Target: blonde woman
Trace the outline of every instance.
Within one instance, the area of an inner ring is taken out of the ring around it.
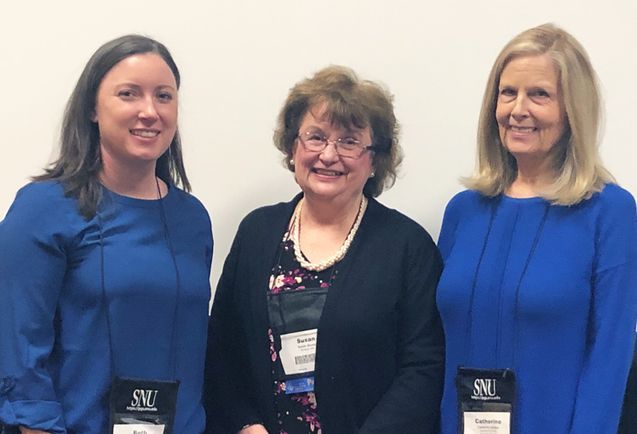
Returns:
[[[446,335],[446,374],[442,413],[442,433],[478,432],[481,427],[498,425],[499,432],[574,434],[616,433],[625,384],[631,359],[637,303],[636,224],[635,201],[629,193],[618,186],[598,158],[597,143],[600,114],[600,100],[595,74],[585,51],[571,35],[554,25],[543,25],[521,33],[505,46],[492,68],[483,101],[478,134],[478,158],[476,174],[465,182],[470,189],[459,194],[447,205],[439,243],[445,266],[437,296]]]

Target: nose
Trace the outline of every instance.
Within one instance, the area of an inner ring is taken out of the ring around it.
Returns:
[[[515,100],[514,105],[511,111],[511,115],[516,121],[521,120],[529,116],[528,105],[528,101],[525,95],[519,94]]]
[[[326,144],[325,148],[321,151],[319,155],[319,159],[325,164],[331,164],[335,162],[339,159],[339,155],[338,155],[336,146],[337,146],[336,141],[330,140],[326,140]]]
[[[153,98],[149,97],[142,100],[138,116],[141,120],[152,123],[158,119],[158,114],[155,106],[155,102]]]

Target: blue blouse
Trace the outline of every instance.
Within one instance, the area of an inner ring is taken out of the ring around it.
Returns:
[[[106,190],[96,216],[88,221],[78,214],[76,199],[64,197],[62,185],[53,181],[32,183],[21,189],[0,228],[0,420],[9,425],[21,425],[54,433],[106,433],[108,418],[108,392],[112,375],[180,381],[174,432],[201,433],[206,423],[201,400],[210,290],[209,276],[213,244],[209,217],[203,206],[192,196],[172,186],[162,200],[163,214],[159,200],[142,200],[121,196]],[[107,318],[110,322],[114,366],[111,366]],[[169,244],[173,249],[179,277],[179,284]],[[174,349],[170,344],[174,328]]]
[[[637,306],[637,223],[634,198],[617,185],[607,185],[602,192],[574,206],[552,206],[541,198],[519,199],[504,197],[490,199],[472,191],[462,192],[452,199],[446,210],[439,245],[445,263],[437,297],[446,336],[446,373],[442,410],[442,433],[457,433],[457,404],[454,380],[458,366],[485,368],[514,368],[517,379],[517,398],[514,411],[514,432],[521,434],[616,434],[625,385],[632,354]]]

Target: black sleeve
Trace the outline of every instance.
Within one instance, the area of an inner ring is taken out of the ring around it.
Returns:
[[[206,434],[220,434],[237,433],[245,424],[257,423],[262,421],[253,404],[252,392],[247,383],[249,379],[247,364],[247,344],[236,302],[238,287],[235,278],[242,275],[239,269],[240,239],[241,228],[239,229],[223,268],[222,275],[218,284],[209,321],[205,374],[204,401],[207,417]]]
[[[398,354],[399,364],[398,371],[390,387],[365,421],[358,434],[422,434],[437,433],[439,428],[439,408],[442,394],[444,378],[444,335],[441,321],[436,304],[436,289],[442,269],[442,262],[438,250],[428,236],[409,255],[403,289],[400,302],[400,322],[398,330]]]

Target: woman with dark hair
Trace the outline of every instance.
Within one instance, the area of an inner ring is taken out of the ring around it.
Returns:
[[[201,402],[212,243],[210,220],[202,204],[187,192],[191,189],[183,166],[177,123],[179,71],[165,45],[146,37],[130,34],[106,43],[93,54],[73,91],[64,116],[59,157],[51,167],[20,190],[0,227],[0,421],[24,433],[127,433],[143,429],[155,433],[198,433],[204,430],[204,410]]]
[[[273,433],[302,434],[424,434],[437,432],[438,412],[442,384],[444,347],[440,320],[435,305],[435,288],[442,267],[438,251],[426,231],[413,220],[373,199],[393,183],[401,157],[391,95],[376,83],[359,79],[351,70],[333,65],[294,85],[281,111],[274,140],[301,191],[292,201],[255,210],[242,221],[224,267],[211,313],[207,367],[206,397],[210,432],[252,434]]]

